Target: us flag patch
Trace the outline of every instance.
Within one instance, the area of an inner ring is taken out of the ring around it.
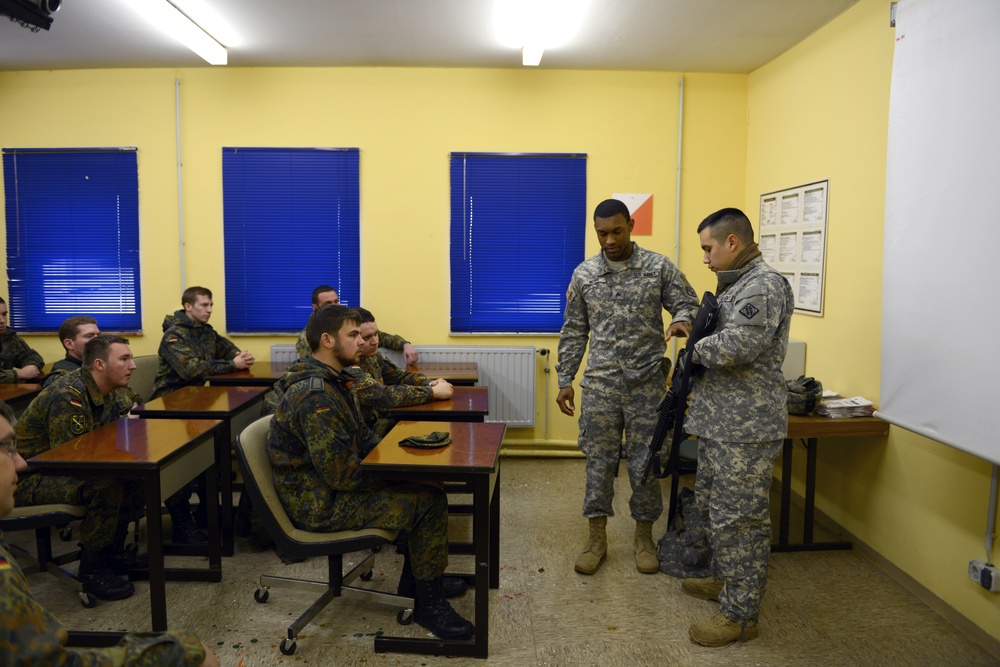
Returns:
[[[752,304],[748,303],[741,309],[739,311],[742,315],[748,319],[752,319],[760,311]]]

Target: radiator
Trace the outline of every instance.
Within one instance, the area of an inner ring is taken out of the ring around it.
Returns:
[[[489,387],[489,411],[486,422],[504,422],[513,427],[534,427],[537,374],[534,346],[415,346],[423,362],[477,362],[479,377],[478,385]],[[294,344],[277,344],[271,346],[271,363],[289,363],[299,359]],[[380,352],[399,365],[403,365],[403,353],[382,348]]]

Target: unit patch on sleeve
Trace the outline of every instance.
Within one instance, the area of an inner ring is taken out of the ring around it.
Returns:
[[[752,320],[759,311],[760,310],[751,303],[747,303],[745,306],[738,311],[741,314],[746,318]]]

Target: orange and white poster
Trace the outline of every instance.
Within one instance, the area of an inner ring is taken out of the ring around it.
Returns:
[[[653,194],[630,194],[616,193],[611,196],[625,203],[628,208],[635,223],[631,235],[648,236],[652,235],[653,208]]]

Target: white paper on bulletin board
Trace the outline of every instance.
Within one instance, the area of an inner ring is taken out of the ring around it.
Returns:
[[[759,245],[764,260],[788,279],[795,295],[795,311],[820,316],[823,312],[829,183],[828,179],[764,194],[760,196]]]

